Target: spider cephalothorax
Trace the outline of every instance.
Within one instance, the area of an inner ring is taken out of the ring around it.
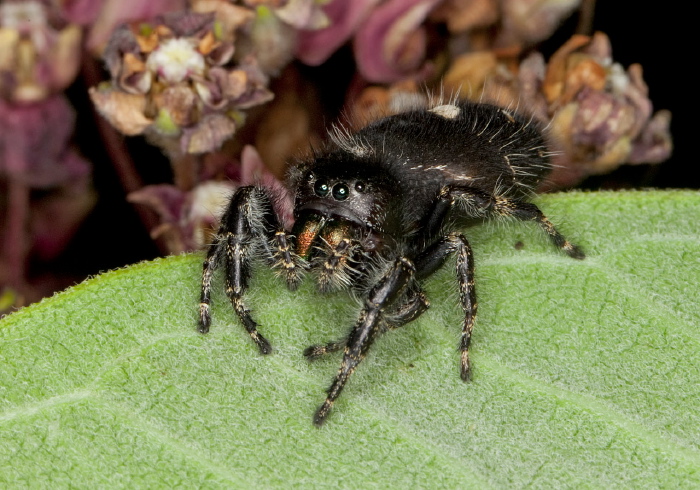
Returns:
[[[336,131],[330,145],[310,159],[290,166],[288,185],[294,199],[294,227],[286,231],[273,209],[273,197],[264,188],[253,186],[240,188],[233,196],[204,263],[200,307],[199,331],[208,332],[210,324],[210,292],[213,271],[218,265],[225,264],[226,292],[237,315],[263,354],[271,352],[270,344],[260,333],[243,301],[253,259],[262,258],[285,277],[290,288],[295,288],[306,270],[314,274],[322,291],[345,287],[354,290],[364,301],[356,322],[345,339],[309,347],[303,354],[310,359],[344,348],[344,354],[340,369],[314,417],[314,424],[322,425],[345,384],[379,334],[412,321],[430,306],[422,290],[422,282],[442,266],[449,256],[455,255],[460,302],[463,312],[460,370],[463,381],[471,379],[469,347],[477,309],[471,245],[455,228],[460,219],[510,217],[537,223],[549,236],[554,244],[573,258],[584,259],[583,251],[565,239],[535,205],[526,200],[550,170],[549,153],[540,129],[533,122],[507,110],[487,104],[455,103],[399,114],[375,121],[354,135]]]

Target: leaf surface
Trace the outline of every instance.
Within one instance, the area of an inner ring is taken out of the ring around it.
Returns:
[[[258,268],[246,300],[276,352],[263,358],[234,317],[217,274],[210,335],[195,332],[202,254],[190,254],[147,262],[103,274],[0,320],[0,487],[118,487],[287,488],[291,486],[462,488],[700,487],[700,300],[700,194],[693,191],[558,193],[538,198],[537,202],[562,232],[585,249],[588,258],[578,262],[555,251],[535,227],[523,223],[491,224],[464,230],[475,252],[479,314],[472,344],[474,381],[464,385],[458,375],[460,314],[454,271],[448,265],[426,283],[432,308],[418,320],[380,338],[348,384],[324,428],[312,427],[311,419],[341,361],[336,354],[309,364],[300,354],[306,346],[343,337],[353,322],[359,306],[343,292],[320,297],[310,279],[294,294],[263,267]]]

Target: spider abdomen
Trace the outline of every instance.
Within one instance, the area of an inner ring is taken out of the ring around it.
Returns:
[[[432,198],[437,188],[451,184],[466,184],[482,191],[517,198],[528,197],[551,168],[547,143],[538,124],[515,113],[493,105],[464,102],[439,106],[432,109],[412,111],[384,118],[369,125],[351,137],[349,147],[361,148],[368,157],[372,156],[401,182],[404,191]]]

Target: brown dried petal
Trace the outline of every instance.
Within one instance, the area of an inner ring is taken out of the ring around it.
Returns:
[[[173,122],[180,127],[188,126],[194,123],[198,109],[196,102],[196,96],[188,86],[184,85],[169,86],[161,93],[153,97],[157,108],[166,110]]]
[[[558,104],[564,104],[572,100],[585,86],[595,91],[604,91],[607,79],[607,72],[605,68],[589,56],[582,54],[574,53],[569,58],[569,66],[564,85],[564,91],[559,98]]]
[[[219,149],[223,143],[231,137],[235,133],[236,127],[235,123],[227,116],[220,114],[209,114],[200,120],[199,124],[191,128],[184,129],[181,141],[181,150],[185,153],[197,154],[211,152]]]
[[[106,118],[117,130],[126,135],[137,135],[142,133],[153,121],[144,115],[144,111],[146,107],[146,98],[142,95],[125,93],[111,88],[90,87],[89,92],[90,98],[102,116]]]
[[[134,34],[137,42],[142,53],[147,54],[151,52],[158,46],[159,42],[159,37],[157,31],[154,29],[150,29],[147,34],[142,33],[141,24],[135,23],[131,25],[132,31]]]
[[[574,35],[555,52],[550,58],[544,80],[543,91],[547,99],[550,104],[560,97],[564,90],[568,66],[568,58],[570,54],[589,43],[591,38],[587,36],[579,35]]]
[[[482,93],[486,80],[495,72],[498,61],[495,55],[492,51],[482,51],[464,54],[456,58],[445,75],[444,80],[445,88],[453,92],[460,91],[468,96]]]
[[[319,9],[319,5],[316,0],[290,0],[284,5],[279,7],[274,10],[276,16],[287,24],[297,29],[320,29],[330,26],[330,19]]]
[[[152,81],[152,74],[140,57],[131,53],[126,53],[123,58],[122,70],[117,80],[118,86],[125,91],[132,94],[146,94],[150,89]]]
[[[501,0],[502,26],[500,45],[505,45],[525,43],[531,45],[545,39],[549,38],[556,29],[578,6],[581,0]]]
[[[494,0],[447,0],[437,7],[430,15],[431,20],[439,22],[445,22],[450,33],[460,33],[480,27],[486,27],[495,24],[498,20],[500,16],[500,6],[498,2]]]
[[[255,13],[251,9],[237,5],[232,4],[227,1],[217,0],[191,0],[192,6],[192,11],[202,13],[212,12],[216,14],[216,21],[222,23],[223,40],[232,41],[235,32],[239,29],[252,23],[255,17]]]
[[[206,56],[212,51],[216,43],[216,40],[212,31],[208,31],[200,40],[197,48],[200,53]]]

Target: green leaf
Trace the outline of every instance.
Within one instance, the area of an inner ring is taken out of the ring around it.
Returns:
[[[263,358],[233,315],[217,274],[211,334],[196,333],[201,254],[189,254],[140,264],[103,274],[0,320],[0,488],[132,487],[272,488],[276,487],[519,488],[700,487],[700,301],[700,194],[693,191],[571,193],[539,197],[538,202],[562,232],[585,249],[588,258],[578,262],[553,249],[535,226],[515,222],[465,229],[475,251],[479,313],[473,340],[474,381],[466,385],[459,379],[457,347],[461,315],[454,272],[447,266],[426,284],[432,308],[418,320],[379,339],[351,380],[324,427],[316,429],[310,421],[340,363],[337,354],[309,364],[300,354],[306,346],[346,335],[359,306],[343,292],[320,298],[310,280],[292,294],[269,271],[259,268],[247,299],[276,352]]]

